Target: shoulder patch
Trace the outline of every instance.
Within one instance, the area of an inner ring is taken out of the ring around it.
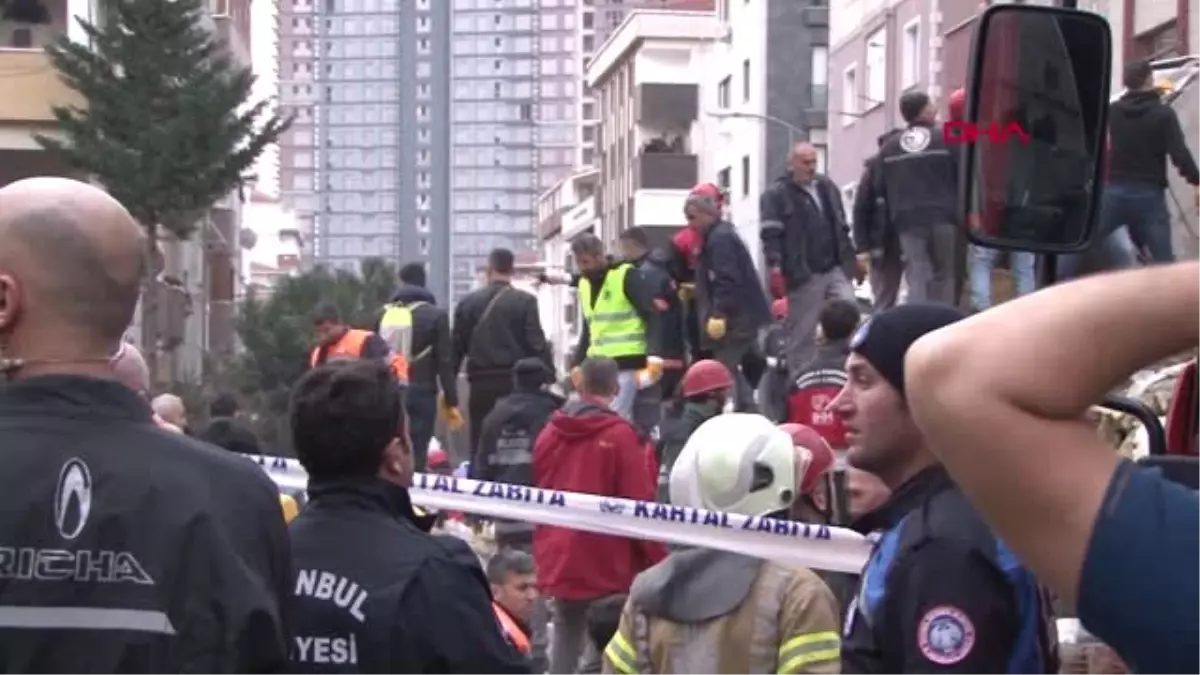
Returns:
[[[917,632],[918,647],[923,656],[931,662],[941,665],[952,665],[960,662],[969,655],[976,642],[976,634],[972,621],[964,612],[950,605],[940,605],[929,610],[920,621]]]
[[[899,141],[900,147],[907,153],[913,153],[925,150],[929,145],[931,141],[932,135],[929,129],[923,126],[914,126],[905,130],[901,135]]]

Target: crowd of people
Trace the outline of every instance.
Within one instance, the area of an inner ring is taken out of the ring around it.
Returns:
[[[613,253],[587,233],[571,242],[578,273],[542,281],[576,286],[585,325],[564,377],[559,379],[532,295],[513,287],[514,254],[499,248],[489,256],[488,283],[447,313],[425,287],[424,268],[409,264],[376,326],[349,326],[332,304],[314,308],[311,368],[292,388],[288,421],[294,450],[309,479],[304,495],[284,495],[247,455],[259,450],[231,398],[213,402],[213,422],[194,434],[182,401],[168,394],[153,398],[145,362],[123,338],[135,312],[144,266],[145,237],[131,215],[102,189],[62,178],[28,178],[0,189],[0,446],[7,456],[0,489],[0,664],[9,671],[210,672],[623,673],[1058,672],[1055,607],[1075,606],[1083,623],[1137,670],[1190,673],[1200,669],[1199,507],[1195,493],[1116,457],[1081,420],[1089,407],[1130,371],[1200,342],[1200,265],[1184,263],[1082,279],[970,316],[955,303],[956,220],[937,177],[951,170],[927,95],[908,94],[900,105],[909,127],[886,139],[866,169],[876,190],[850,229],[837,187],[816,171],[816,151],[804,143],[790,150],[788,173],[762,194],[764,280],[714,185],[697,185],[681,208],[687,223],[666,250],[653,250],[644,230],[628,228]],[[874,548],[861,575],[807,568],[737,553],[502,519],[495,521],[496,549],[482,561],[466,542],[434,530],[447,517],[476,522],[474,514],[433,514],[412,504],[413,476],[427,471],[561,493],[583,493],[716,513],[845,527],[871,537]],[[461,464],[430,445],[439,415],[453,428],[469,425],[470,451]],[[862,318],[852,286],[877,272],[886,277],[870,317]],[[455,381],[462,372],[469,386],[464,416]],[[908,286],[908,302],[897,304],[901,277]]]

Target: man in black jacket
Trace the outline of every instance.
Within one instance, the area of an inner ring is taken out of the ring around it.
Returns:
[[[828,177],[817,173],[817,153],[811,144],[799,143],[789,153],[789,173],[781,177],[763,193],[760,199],[761,241],[764,258],[774,286],[785,285],[788,302],[787,327],[788,331],[787,366],[794,378],[815,356],[815,333],[820,312],[828,300],[838,298],[854,301],[851,278],[859,274],[857,260],[850,238],[840,191]]]
[[[293,672],[488,673],[529,672],[503,634],[492,610],[489,586],[478,563],[459,539],[428,535],[432,520],[415,515],[408,491],[413,479],[413,457],[408,438],[403,389],[387,366],[369,359],[323,365],[305,375],[293,390],[290,419],[298,459],[308,473],[310,502],[290,526],[296,580],[291,623]]]
[[[44,177],[14,182],[0,189],[0,380],[0,442],[6,466],[0,474],[0,571],[4,595],[0,636],[0,671],[13,672],[288,672],[282,610],[291,588],[288,542],[275,486],[253,463],[155,425],[147,398],[117,381],[112,363],[138,302],[145,246],[140,226],[116,200],[86,182]]]
[[[239,408],[236,399],[230,394],[224,393],[217,396],[210,404],[210,422],[198,436],[198,439],[236,453],[248,455],[262,455],[260,444],[256,434],[239,419]]]
[[[426,272],[422,263],[411,263],[402,267],[399,273],[400,285],[389,302],[409,307],[413,318],[411,353],[409,367],[407,405],[416,471],[422,473],[425,469],[429,443],[433,435],[438,412],[438,393],[440,384],[442,404],[453,419],[457,419],[458,397],[448,312],[436,306],[436,299],[426,287]]]
[[[452,372],[457,374],[464,364],[469,387],[468,420],[472,453],[478,446],[483,419],[499,400],[512,391],[512,368],[520,359],[530,357],[542,359],[552,374],[554,369],[550,349],[541,325],[536,298],[532,294],[513,288],[510,282],[516,265],[512,250],[496,249],[490,253],[487,271],[488,285],[463,297],[455,308],[452,338],[453,353]]]
[[[1125,66],[1124,83],[1128,91],[1110,106],[1109,123],[1108,182],[1102,193],[1102,227],[1104,232],[1112,232],[1126,224],[1137,248],[1146,252],[1151,260],[1161,263],[1174,261],[1169,213],[1164,192],[1167,187],[1166,160],[1170,160],[1190,186],[1200,185],[1200,169],[1186,144],[1179,120],[1174,110],[1162,102],[1160,92],[1155,88],[1152,68],[1147,61],[1137,61]]]
[[[684,322],[683,305],[675,282],[672,277],[672,269],[675,263],[669,250],[651,249],[649,238],[644,228],[634,226],[622,231],[618,237],[624,259],[634,264],[647,287],[653,290],[653,302],[658,318],[652,327],[658,334],[653,341],[657,346],[657,355],[663,360],[663,374],[660,382],[661,396],[665,400],[673,396],[684,369],[687,346]]]
[[[864,163],[864,171],[858,183],[852,208],[852,228],[855,247],[859,256],[865,255],[869,257],[869,279],[873,300],[873,311],[881,311],[897,305],[903,274],[903,263],[897,234],[888,219],[886,198],[877,188],[876,172],[880,171],[878,155],[874,155]],[[894,129],[878,137],[877,144],[879,148],[903,131],[899,129]]]

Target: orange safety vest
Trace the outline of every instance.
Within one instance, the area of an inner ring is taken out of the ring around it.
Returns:
[[[360,358],[364,344],[373,332],[357,329],[349,329],[338,341],[329,347],[326,356],[326,362],[344,359],[355,359]],[[407,382],[409,371],[407,359],[402,354],[393,354],[390,361],[390,366],[400,381]],[[316,367],[322,347],[318,346],[313,349],[310,356],[310,367]]]
[[[493,601],[493,609],[506,637],[518,652],[525,656],[529,656],[531,652],[531,646],[529,638],[512,617],[497,603]]]

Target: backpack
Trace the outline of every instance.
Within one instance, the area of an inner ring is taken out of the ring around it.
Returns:
[[[432,344],[415,355],[411,354],[414,325],[414,310],[418,307],[429,303],[422,301],[407,304],[391,303],[385,305],[384,313],[380,321],[379,334],[392,349],[394,353],[404,356],[410,365],[417,360],[429,354],[432,349]]]

